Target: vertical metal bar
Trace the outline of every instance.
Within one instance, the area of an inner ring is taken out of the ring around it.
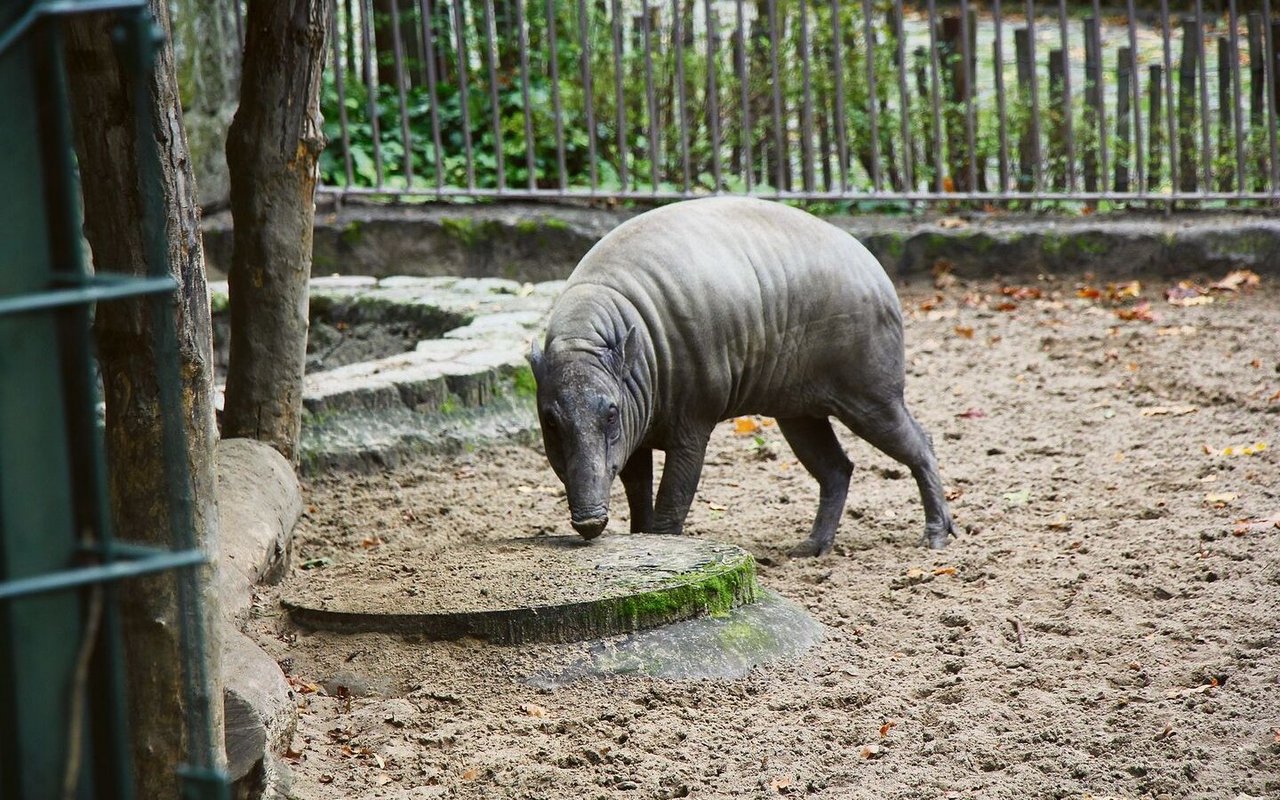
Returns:
[[[1197,48],[1198,52],[1199,103],[1199,112],[1201,127],[1201,147],[1202,191],[1213,191],[1212,172],[1213,151],[1210,144],[1209,101],[1207,74],[1207,50],[1204,39],[1203,0],[1195,0],[1195,11],[1196,33],[1200,40]]]
[[[1247,183],[1242,101],[1243,96],[1240,66],[1240,50],[1238,30],[1239,21],[1236,0],[1229,0],[1229,52],[1232,76],[1233,98],[1232,116],[1235,144],[1237,172],[1236,187],[1239,193],[1245,192]]]
[[[1280,162],[1277,139],[1277,112],[1275,90],[1277,77],[1274,50],[1271,7],[1270,0],[1263,0],[1263,25],[1265,74],[1268,114],[1268,134],[1270,154],[1269,170],[1270,174],[1269,194],[1274,198],[1280,190]]]
[[[435,182],[437,193],[441,192],[444,182],[443,151],[439,108],[437,67],[435,54],[434,31],[429,14],[423,13],[421,17],[422,34],[425,46],[424,55],[426,62],[429,113],[434,151]],[[406,140],[404,148],[409,149],[410,143]]]
[[[435,5],[439,0],[410,0],[410,5],[416,7],[419,17],[419,23],[414,35],[419,48],[418,53],[426,53],[427,30],[429,29],[434,32],[436,28],[434,19]],[[427,80],[427,68],[426,59],[422,58],[419,67],[419,85],[425,84]]]
[[[779,72],[778,31],[776,0],[768,0],[767,7],[770,23],[769,35],[770,43],[773,113],[773,124],[775,139],[775,154],[776,180],[775,191],[780,193],[785,188],[785,165],[786,153],[783,136],[781,85]]]
[[[453,6],[454,10],[455,36],[457,55],[457,65],[459,84],[459,95],[462,118],[462,129],[467,181],[467,188],[472,191],[476,189],[475,175],[468,75],[469,71],[469,59],[465,36],[465,13],[463,0],[454,0]]]
[[[546,0],[545,7],[549,56],[549,68],[552,93],[552,107],[554,119],[559,189],[563,195],[567,189],[567,175],[564,132],[559,81],[556,22],[556,0]]]
[[[367,111],[370,120],[375,172],[375,189],[383,186],[383,168],[380,138],[379,108],[377,103],[378,83],[372,57],[373,50],[371,40],[372,0],[360,0],[362,20],[361,32],[362,38],[362,55],[363,69],[368,79],[366,89]]]
[[[1070,53],[1069,30],[1066,8],[1066,0],[1059,0],[1059,19],[1063,66],[1063,112],[1066,149],[1066,171],[1068,191],[1074,193],[1076,189],[1076,169],[1072,104],[1072,88],[1070,66]]]
[[[716,63],[717,61],[715,19],[712,8],[712,0],[704,0],[704,12],[706,19],[706,55],[708,116],[711,140],[712,170],[714,191],[719,192],[722,186],[721,169],[721,150],[719,118],[719,104]]]
[[[392,2],[391,20],[393,47],[393,65],[396,77],[396,86],[402,143],[402,169],[404,176],[406,189],[412,189],[413,172],[412,165],[413,149],[408,117],[407,100],[407,76],[405,72],[403,38],[401,29],[398,2]],[[438,161],[437,166],[437,180],[439,186],[440,174],[440,166]]]
[[[994,41],[993,46],[994,63],[993,67],[996,93],[999,149],[999,194],[1008,191],[1010,182],[1008,131],[1006,101],[1004,81],[1004,59],[1002,47],[1002,17],[1001,0],[993,0]]]
[[[624,41],[620,0],[612,0],[611,11],[611,21],[613,37],[613,52],[615,101],[615,112],[618,159],[618,169],[621,193],[626,195],[628,180],[628,156],[625,99],[623,85],[623,51]]]
[[[680,0],[672,0],[673,20],[673,31],[672,52],[675,59],[675,70],[679,111],[680,143],[679,141],[682,167],[683,189],[686,193],[690,191],[691,183],[689,148],[689,129],[684,64],[684,47],[683,16],[680,6]]]
[[[518,30],[521,88],[526,144],[527,187],[532,190],[537,188],[537,172],[534,145],[534,135],[530,91],[529,38],[525,4],[524,0],[515,0],[516,8],[516,22]]]
[[[339,130],[344,162],[344,171],[346,182],[348,188],[354,185],[354,176],[350,142],[348,117],[345,102],[346,98],[345,85],[345,73],[341,61],[341,41],[338,35],[337,14],[333,13],[330,20],[330,32],[333,48],[333,67],[335,83],[338,99]]]
[[[1132,94],[1131,101],[1134,133],[1132,155],[1133,171],[1136,177],[1137,192],[1141,194],[1147,191],[1145,167],[1142,116],[1142,97],[1140,73],[1138,67],[1138,53],[1136,35],[1136,13],[1134,0],[1127,0],[1127,30],[1129,42],[1130,71],[1132,83]]]
[[[1167,0],[1161,0],[1161,26],[1163,42],[1163,59],[1165,99],[1168,134],[1168,144],[1167,149],[1172,192],[1176,194],[1180,183],[1178,156],[1178,135],[1174,102],[1170,19]],[[1172,208],[1171,203],[1168,208]]]
[[[642,8],[641,22],[645,64],[645,80],[648,132],[648,145],[650,165],[650,192],[656,194],[659,188],[660,180],[659,162],[661,155],[659,140],[658,114],[654,84],[654,74],[652,54],[651,31],[652,24],[648,6],[644,4]]]
[[[594,195],[598,189],[598,174],[595,115],[594,110],[594,94],[590,61],[591,57],[588,14],[586,0],[578,0],[578,33],[579,37],[581,78],[584,89],[584,108],[588,145],[588,161],[591,191]]]
[[[849,163],[848,148],[848,138],[844,90],[844,63],[841,49],[842,41],[842,30],[839,0],[832,0],[831,6],[832,22],[832,63],[831,67],[834,80],[835,108],[835,117],[841,193],[849,193],[848,167]]]
[[[1096,110],[1099,142],[1100,170],[1099,189],[1106,194],[1110,185],[1110,147],[1106,105],[1105,79],[1105,56],[1101,34],[1103,23],[1099,0],[1093,0],[1093,12],[1096,26],[1094,30],[1098,65],[1095,91],[1099,101]]]
[[[943,141],[940,104],[939,67],[936,23],[937,17],[935,0],[928,0],[927,6],[928,10],[929,39],[930,97],[932,116],[933,142],[937,150],[936,161],[935,187],[938,192],[945,192],[944,171],[951,157],[944,158],[942,154],[942,145]]]
[[[914,175],[914,146],[910,128],[910,103],[907,78],[906,49],[906,37],[904,25],[902,0],[893,0],[893,16],[896,34],[896,57],[900,106],[900,120],[903,150],[903,160],[904,190],[911,191],[915,190]]]
[[[1030,68],[1029,80],[1031,97],[1031,133],[1033,157],[1033,192],[1040,192],[1043,188],[1043,173],[1040,124],[1040,115],[1038,85],[1038,68],[1035,55],[1036,51],[1034,0],[1026,0],[1026,9],[1028,49]]]
[[[809,35],[808,12],[808,0],[803,0],[799,4],[800,36],[799,48],[800,52],[802,79],[801,129],[801,151],[803,187],[806,192],[812,192],[815,188],[814,152],[813,141],[813,109],[811,83],[811,44]]]
[[[748,49],[745,20],[744,0],[736,0],[736,22],[739,45],[738,52],[738,67],[742,125],[740,137],[743,156],[743,169],[747,194],[752,191],[754,180],[754,169],[752,149],[753,134],[750,113],[749,77],[747,65],[748,61],[747,53]]]
[[[492,132],[496,161],[496,188],[499,194],[506,190],[505,163],[505,155],[503,149],[503,142],[500,101],[498,92],[497,59],[495,51],[496,43],[496,27],[494,5],[494,0],[484,0],[485,22],[485,47],[490,95]]]
[[[864,36],[865,42],[865,62],[867,77],[868,109],[871,143],[871,176],[874,189],[877,193],[883,191],[882,171],[880,164],[880,143],[878,113],[879,99],[877,86],[873,28],[871,22],[873,16],[871,0],[862,0]]]
[[[960,8],[962,76],[965,83],[966,123],[966,142],[968,150],[968,191],[978,191],[977,170],[977,154],[975,128],[975,109],[974,105],[976,93],[972,72],[970,35],[976,33],[970,30],[971,22],[968,0],[961,0]]]

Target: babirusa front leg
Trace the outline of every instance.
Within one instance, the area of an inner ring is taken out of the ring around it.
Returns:
[[[709,429],[686,437],[679,445],[668,449],[656,500],[653,524],[650,530],[655,533],[680,534],[697,489],[710,433]]]

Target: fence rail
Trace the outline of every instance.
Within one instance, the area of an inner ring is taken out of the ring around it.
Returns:
[[[1280,23],[1265,0],[1243,10],[1232,0],[1099,7],[1100,3],[968,2],[910,8],[892,0],[338,0],[323,102],[330,145],[322,159],[322,192],[380,196],[669,199],[724,192],[813,200],[1022,202],[1077,201],[1099,207],[1136,202],[1271,206],[1280,198],[1277,117],[1280,100]]]

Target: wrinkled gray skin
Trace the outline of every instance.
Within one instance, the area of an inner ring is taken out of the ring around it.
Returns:
[[[633,531],[680,534],[699,481],[710,432],[720,420],[755,413],[772,416],[798,459],[820,484],[820,502],[810,537],[792,550],[792,555],[822,555],[831,549],[846,499],[852,468],[828,420],[833,416],[872,445],[910,468],[920,490],[926,521],[922,544],[942,549],[954,531],[929,438],[903,405],[904,353],[900,305],[893,286],[874,257],[850,235],[802,211],[760,200],[724,197],[680,202],[638,216],[609,233],[579,263],[552,309],[545,341],[529,354],[548,462],[565,485],[573,527],[587,540],[599,536],[608,522],[610,487],[616,475],[623,478]],[[654,503],[652,450],[666,451],[665,465]]]

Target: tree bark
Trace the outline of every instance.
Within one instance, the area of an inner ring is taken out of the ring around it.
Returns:
[[[223,436],[253,438],[266,442],[296,464],[301,421],[302,386],[308,321],[308,280],[310,273],[317,161],[324,144],[319,105],[325,38],[332,0],[250,1],[246,21],[246,48],[241,83],[241,102],[228,135],[228,161],[231,171],[231,201],[235,238],[229,281],[231,335]]]
[[[160,175],[169,273],[181,286],[176,310],[188,476],[196,544],[216,561],[217,523],[214,452],[216,433],[212,401],[212,352],[210,317],[197,204],[178,96],[172,48],[160,47],[150,79],[150,97],[135,97],[129,76],[122,70],[110,37],[117,17],[105,14],[70,19],[67,40],[69,82],[84,205],[85,229],[97,269],[144,274],[148,260],[143,186],[139,176],[150,172]],[[137,790],[140,797],[177,797],[180,793],[177,767],[187,760],[191,740],[222,743],[222,693],[216,621],[219,615],[211,565],[198,570],[203,617],[195,620],[179,603],[174,574],[165,573],[122,583],[121,595]],[[106,401],[105,433],[113,525],[124,540],[168,547],[173,543],[161,422],[153,318],[146,299],[99,304],[94,325]],[[204,626],[207,683],[202,701],[210,713],[204,732],[187,728],[189,708],[183,690],[182,626],[189,621]],[[142,169],[133,104],[144,103],[149,111],[159,164],[155,170]],[[151,0],[151,12],[167,35],[169,24],[166,2]]]

